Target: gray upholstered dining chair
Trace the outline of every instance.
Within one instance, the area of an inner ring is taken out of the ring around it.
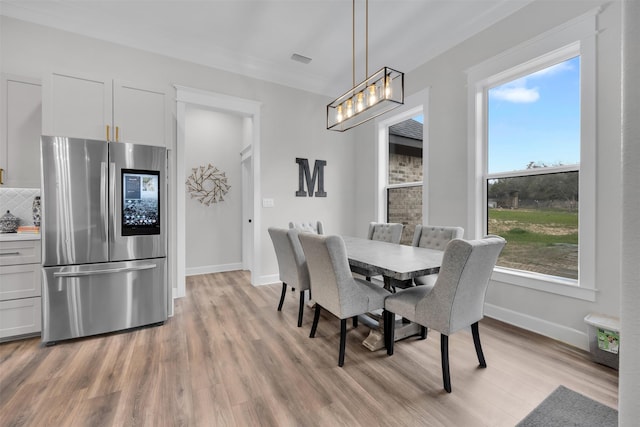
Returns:
[[[384,223],[370,222],[369,225],[367,239],[372,240],[381,241],[390,243],[399,244],[401,240],[404,227],[404,225],[400,223]],[[372,276],[366,275],[366,280],[370,281]]]
[[[310,232],[316,234],[320,234],[320,235],[324,234],[323,223],[320,221],[311,221],[295,222],[291,221],[293,222],[289,222],[289,229],[296,229],[302,232]]]
[[[397,314],[408,320],[441,333],[441,361],[444,389],[451,393],[451,387],[448,356],[448,336],[470,325],[480,367],[485,368],[486,364],[482,350],[477,323],[483,318],[484,299],[490,278],[498,257],[507,241],[498,236],[488,236],[483,239],[471,240],[454,239],[447,244],[437,281],[433,286],[416,286],[389,296],[385,302],[384,324],[385,340],[388,356],[394,353],[394,338],[395,316]]]
[[[298,238],[299,232],[297,229],[289,229],[270,227],[268,231],[272,240],[276,254],[279,270],[279,277],[282,282],[282,290],[280,300],[278,306],[278,311],[281,311],[285,297],[287,285],[299,289],[299,293],[298,328],[302,325],[303,310],[306,290],[310,290],[310,283],[307,265],[302,247]]]
[[[412,242],[412,246],[445,251],[444,250],[449,241],[453,239],[459,239],[463,238],[464,231],[463,227],[449,226],[416,225]],[[437,273],[432,275],[422,276],[414,278],[415,285],[433,285],[437,278]]]
[[[381,241],[398,244],[400,243],[402,237],[402,233],[404,225],[400,223],[381,223],[371,222],[369,225],[368,234],[367,238],[370,240],[374,240]]]
[[[386,290],[370,283],[353,277],[349,267],[345,243],[341,237],[336,235],[328,236],[315,235],[310,233],[300,233],[299,237],[306,257],[314,299],[316,304],[313,324],[310,334],[311,339],[315,336],[320,315],[322,308],[340,319],[341,325],[338,365],[342,367],[344,363],[346,338],[346,320],[352,317],[354,326],[357,326],[357,316],[375,310],[383,308],[385,299],[389,294]]]

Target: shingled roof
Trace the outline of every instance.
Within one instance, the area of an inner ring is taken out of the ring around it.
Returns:
[[[417,140],[422,141],[423,139],[423,124],[413,119],[409,119],[389,127],[389,134]]]

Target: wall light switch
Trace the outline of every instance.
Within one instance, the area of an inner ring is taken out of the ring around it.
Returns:
[[[264,208],[267,208],[274,207],[274,199],[270,198],[263,198],[262,204]]]

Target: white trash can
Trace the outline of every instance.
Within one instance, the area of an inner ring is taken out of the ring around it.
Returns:
[[[589,347],[592,360],[597,363],[605,365],[618,370],[619,362],[620,328],[620,320],[616,317],[594,313],[586,315],[584,319],[588,326]]]

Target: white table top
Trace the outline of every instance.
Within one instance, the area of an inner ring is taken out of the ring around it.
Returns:
[[[354,267],[379,274],[395,280],[408,280],[416,277],[438,273],[442,261],[443,251],[383,242],[347,236],[342,236],[346,246],[350,265]]]

